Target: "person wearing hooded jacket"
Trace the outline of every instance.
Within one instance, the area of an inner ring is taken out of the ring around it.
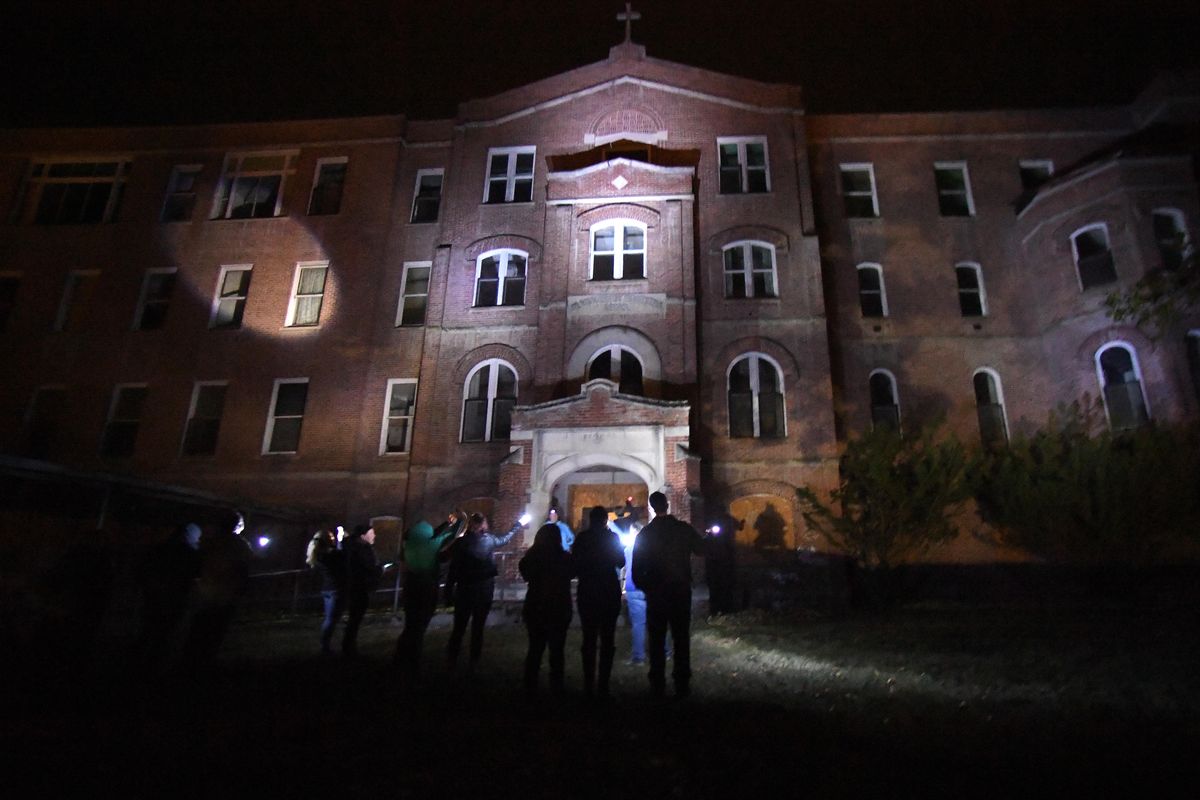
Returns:
[[[460,523],[465,524],[465,520],[459,520],[457,515],[452,514],[436,528],[423,519],[413,525],[406,533],[402,544],[404,628],[397,642],[394,661],[405,673],[415,676],[418,672],[425,633],[436,609],[440,564],[438,556],[442,548],[458,531]]]
[[[571,600],[571,582],[575,572],[572,553],[563,550],[560,528],[549,521],[538,530],[533,544],[519,562],[519,572],[528,584],[522,615],[527,629],[529,641],[524,667],[524,688],[531,693],[536,691],[543,653],[549,647],[549,680],[552,691],[560,695],[564,688],[564,655],[566,634],[572,617]]]
[[[621,607],[621,588],[619,571],[625,564],[624,552],[617,534],[608,527],[608,515],[605,507],[597,506],[589,511],[589,526],[578,533],[573,550],[578,578],[577,601],[583,637],[582,656],[585,694],[590,696],[595,692],[602,698],[608,696],[610,678],[615,651],[615,626]],[[597,676],[597,654],[599,659]]]

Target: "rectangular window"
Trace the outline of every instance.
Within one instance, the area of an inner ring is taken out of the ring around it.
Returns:
[[[765,137],[722,137],[717,140],[719,159],[719,190],[721,194],[760,193],[769,192],[767,145]]]
[[[237,329],[241,327],[252,276],[252,265],[231,265],[222,267],[219,276],[210,319],[210,329]]]
[[[215,454],[220,425],[223,413],[227,386],[226,382],[197,382],[194,388],[182,448],[183,456],[202,456]]]
[[[64,286],[63,292],[53,326],[54,331],[76,330],[80,327],[83,317],[94,304],[94,298],[100,272],[96,270],[74,270],[68,273]]]
[[[66,388],[59,386],[42,386],[35,390],[26,417],[25,434],[21,453],[26,457],[37,459],[48,459],[58,454],[61,432],[67,419],[66,396]]]
[[[1026,191],[1031,192],[1053,177],[1053,161],[1041,159],[1024,159],[1019,161],[1019,171],[1022,188]]]
[[[133,325],[134,330],[158,330],[164,327],[171,297],[176,280],[176,270],[172,268],[146,270]]]
[[[986,315],[986,301],[982,279],[981,268],[976,264],[960,264],[955,268],[960,310],[963,317],[980,317]]]
[[[169,222],[188,221],[192,218],[196,195],[196,181],[202,169],[201,165],[177,165],[172,170],[161,214],[161,222]]]
[[[308,215],[330,215],[339,213],[348,163],[348,157],[319,158],[316,166],[308,210]]]
[[[1085,228],[1072,236],[1072,246],[1081,288],[1085,290],[1094,287],[1116,282],[1117,276],[1112,252],[1110,248],[1107,226],[1102,223]]]
[[[232,154],[226,157],[211,215],[212,219],[268,218],[281,215],[284,185],[286,177],[294,173],[295,153],[268,152],[264,153]]]
[[[309,327],[318,325],[322,306],[328,268],[328,262],[302,262],[297,265],[291,298],[286,321],[287,327]]]
[[[863,163],[859,164],[839,164],[840,184],[845,214],[848,218],[875,218],[879,216],[879,212],[873,164]]]
[[[413,223],[430,223],[438,220],[444,173],[442,169],[419,170],[417,175],[410,220]]]
[[[101,455],[110,458],[127,458],[133,455],[137,435],[144,409],[148,391],[147,386],[143,385],[120,385],[115,388],[102,442]]]
[[[395,325],[400,326],[419,326],[425,324],[428,296],[431,262],[405,263],[403,270],[401,296]]]
[[[20,222],[42,225],[103,223],[115,220],[130,165],[129,161],[105,162],[48,162],[32,164],[23,187],[16,218]]]
[[[297,452],[307,400],[308,378],[298,379],[280,379],[275,381],[263,444],[263,454]]]
[[[887,307],[882,268],[877,265],[860,265],[857,269],[859,288],[860,309],[863,318],[881,318],[887,316]]]
[[[417,384],[417,380],[407,379],[389,379],[387,386],[387,392],[380,446],[380,454],[405,453],[410,450]]]
[[[934,164],[935,181],[938,197],[939,209],[942,216],[974,216],[974,208],[966,162],[939,162]]]
[[[536,147],[513,147],[511,148],[491,148],[488,153],[488,171],[484,202],[489,204],[498,203],[531,202]]]
[[[6,330],[15,309],[17,295],[20,283],[20,273],[0,273],[0,332]]]

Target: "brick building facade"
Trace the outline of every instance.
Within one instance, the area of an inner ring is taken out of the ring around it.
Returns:
[[[1097,110],[835,116],[806,114],[798,87],[765,84],[654,59],[627,41],[599,62],[460,107],[454,119],[422,121],[393,117],[166,128],[0,131],[0,325],[0,447],[8,464],[40,462],[129,475],[337,519],[485,508],[501,527],[527,507],[536,516],[555,497],[577,524],[583,506],[662,489],[696,522],[720,504],[745,521],[743,542],[822,547],[796,513],[794,488],[831,483],[839,440],[869,426],[943,414],[964,437],[1001,437],[1044,420],[1054,405],[1101,396],[1113,426],[1197,416],[1197,338],[1153,341],[1104,315],[1105,294],[1178,256],[1200,218],[1195,145],[1196,83],[1163,78],[1132,105]],[[966,560],[998,557],[965,537],[934,557]]]

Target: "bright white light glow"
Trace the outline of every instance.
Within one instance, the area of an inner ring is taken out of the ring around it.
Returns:
[[[258,545],[261,549],[267,547],[270,543],[271,539],[266,536],[260,536],[257,540]]]
[[[519,522],[521,526],[526,526],[530,522],[532,518],[530,514],[526,513],[519,518]]]

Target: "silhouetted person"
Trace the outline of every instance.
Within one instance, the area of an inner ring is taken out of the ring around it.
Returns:
[[[236,604],[246,589],[249,575],[249,565],[252,554],[249,544],[240,536],[245,526],[243,515],[235,511],[222,512],[217,524],[207,530],[201,540],[201,567],[196,587],[195,600],[188,638],[184,648],[184,661],[192,666],[202,666],[215,658],[236,610]]]
[[[358,632],[368,607],[371,595],[377,588],[382,572],[373,547],[376,536],[374,528],[367,525],[358,525],[344,543],[345,563],[345,583],[347,618],[342,641],[342,656],[353,658],[358,655],[357,642]]]
[[[705,546],[705,576],[709,591],[709,611],[711,615],[719,615],[736,611],[735,593],[736,573],[736,533],[744,524],[724,510],[714,516],[712,526],[708,529]]]
[[[773,504],[768,503],[764,511],[759,514],[754,523],[754,527],[758,534],[753,545],[757,549],[781,549],[786,546],[785,533],[785,520],[775,508]]]
[[[418,673],[424,636],[436,609],[440,564],[438,558],[439,551],[459,530],[460,520],[452,513],[437,529],[423,519],[412,526],[407,532],[402,543],[404,628],[397,642],[394,661],[405,673],[414,676]]]
[[[559,510],[556,504],[552,504],[547,515],[547,524],[554,524],[559,529],[561,536],[561,542],[563,550],[568,552],[572,549],[575,538],[575,534],[571,529],[569,525],[561,520]]]
[[[528,693],[536,691],[543,652],[549,647],[549,682],[553,692],[562,693],[564,686],[565,639],[572,615],[571,600],[571,582],[575,572],[572,554],[563,549],[560,528],[549,521],[537,531],[533,544],[519,562],[519,572],[528,584],[523,610],[523,616],[529,639],[524,668],[524,687]]]
[[[346,569],[343,550],[339,548],[335,535],[329,529],[321,529],[313,537],[309,545],[305,562],[318,576],[323,603],[323,618],[320,630],[320,642],[321,652],[327,655],[332,653],[331,643],[335,628],[343,613],[346,599],[345,590]]]
[[[638,533],[633,552],[633,580],[646,594],[650,667],[649,676],[652,693],[661,697],[665,692],[666,635],[669,629],[675,647],[673,678],[677,696],[686,696],[690,690],[690,637],[691,581],[690,556],[702,552],[704,540],[692,526],[667,513],[669,506],[666,496],[660,492],[653,492],[648,501],[656,516]]]
[[[188,608],[201,567],[200,547],[202,531],[198,524],[189,523],[175,530],[168,539],[153,548],[141,565],[138,576],[142,595],[142,624],[139,646],[140,656],[148,667],[156,666],[166,659],[181,632],[181,625]]]
[[[621,591],[619,571],[625,562],[624,552],[617,534],[608,527],[608,513],[604,507],[596,506],[589,511],[589,526],[578,533],[573,550],[578,581],[576,597],[582,631],[582,659],[585,694],[591,696],[595,691],[601,697],[608,696],[610,678],[615,651],[615,625],[621,609]],[[597,681],[597,642],[599,646],[599,668]]]
[[[519,521],[504,536],[495,536],[490,532],[487,518],[477,512],[470,517],[466,530],[450,545],[451,573],[456,581],[455,596],[454,622],[447,648],[448,661],[452,669],[456,663],[461,643],[469,622],[471,627],[470,660],[472,667],[477,664],[481,656],[484,630],[493,599],[497,570],[493,558],[494,550],[508,543],[523,525]]]

